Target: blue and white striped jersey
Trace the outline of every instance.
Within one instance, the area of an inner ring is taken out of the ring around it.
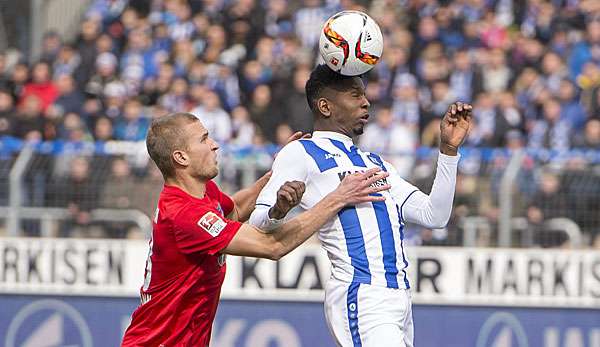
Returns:
[[[403,205],[412,194],[417,192],[423,195],[418,189],[400,177],[392,166],[375,153],[364,152],[354,146],[351,138],[335,132],[318,132],[313,133],[313,138],[295,141],[284,147],[278,155],[273,166],[273,175],[257,199],[257,208],[250,219],[251,224],[264,228],[264,211],[275,203],[278,189],[287,181],[297,180],[305,182],[306,188],[300,204],[290,211],[284,221],[312,207],[331,191],[335,190],[345,175],[377,167],[391,174],[386,179],[392,188],[381,193],[386,197],[385,201],[348,206],[341,210],[334,219],[323,226],[319,232],[319,238],[332,264],[332,277],[342,281],[364,283],[391,288],[410,288],[405,269],[408,265],[403,244]]]

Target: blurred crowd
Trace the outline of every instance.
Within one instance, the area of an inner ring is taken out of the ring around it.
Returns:
[[[565,151],[575,149],[600,150],[600,1],[594,0],[226,0],[95,0],[83,17],[77,38],[68,42],[55,32],[45,33],[40,58],[31,62],[14,50],[0,53],[0,134],[30,140],[103,141],[142,141],[152,119],[170,112],[188,111],[200,118],[218,142],[241,147],[283,143],[293,131],[312,131],[312,118],[305,99],[304,86],[313,66],[320,61],[316,47],[323,22],[339,10],[365,10],[381,26],[385,43],[383,58],[364,78],[372,108],[372,119],[359,140],[365,149],[385,153],[401,174],[426,189],[432,174],[432,165],[415,158],[417,148],[437,146],[440,119],[449,104],[457,100],[474,104],[474,123],[466,147]],[[525,162],[519,174],[519,190],[523,195],[517,213],[536,226],[553,217],[571,217],[594,239],[600,226],[597,193],[599,180],[593,163],[583,157],[574,157],[557,166]],[[444,232],[429,231],[416,242],[435,243],[436,238],[447,241],[462,217],[484,215],[494,224],[497,220],[498,183],[507,160],[493,159],[483,163],[466,163],[461,167],[454,223]],[[146,171],[139,171],[137,177],[150,177]]]

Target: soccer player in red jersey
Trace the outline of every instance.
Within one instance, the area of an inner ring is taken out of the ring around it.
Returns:
[[[147,136],[147,148],[151,157],[163,174],[165,183],[154,218],[153,229],[143,285],[140,292],[141,304],[132,315],[132,321],[124,336],[122,346],[160,346],[167,347],[182,346],[205,347],[209,345],[211,331],[225,274],[225,254],[259,257],[277,260],[301,244],[346,205],[384,199],[379,194],[369,195],[390,188],[376,183],[388,175],[375,169],[347,176],[335,190],[309,210],[278,226],[277,232],[265,233],[255,227],[239,222],[247,220],[254,207],[257,195],[268,180],[268,176],[261,178],[251,187],[236,193],[232,198],[221,192],[212,180],[218,173],[216,157],[217,145],[197,118],[189,113],[176,113],[154,120]],[[304,189],[304,182],[285,182],[278,192],[276,204],[288,210],[300,202]]]

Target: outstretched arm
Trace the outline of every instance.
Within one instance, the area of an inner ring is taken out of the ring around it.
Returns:
[[[462,144],[468,133],[471,121],[472,105],[457,102],[449,106],[439,128],[441,132],[440,148],[435,179],[430,194],[426,195],[418,189],[409,194],[401,202],[401,213],[404,220],[422,225],[431,228],[440,228],[445,226],[450,218],[456,183],[457,166],[459,161],[458,148]]]
[[[312,208],[279,226],[274,233],[265,233],[255,227],[244,224],[230,242],[221,252],[227,254],[258,257],[278,260],[305,241],[347,204],[356,204],[375,201],[382,201],[384,197],[370,195],[377,192],[390,189],[390,185],[376,186],[374,183],[387,176],[387,172],[378,174],[380,167],[365,172],[347,176],[334,191],[330,193]]]

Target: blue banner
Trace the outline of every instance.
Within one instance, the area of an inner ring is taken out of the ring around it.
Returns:
[[[538,347],[600,347],[600,314],[599,310],[575,309],[464,307],[450,306],[414,306],[415,345],[421,347]],[[0,299],[0,342],[4,347],[97,346],[118,346],[123,332],[129,323],[130,314],[139,303],[137,298],[52,297],[4,295]],[[327,329],[321,303],[242,301],[225,300],[221,303],[213,331],[212,346],[225,347],[326,347],[334,345]]]

